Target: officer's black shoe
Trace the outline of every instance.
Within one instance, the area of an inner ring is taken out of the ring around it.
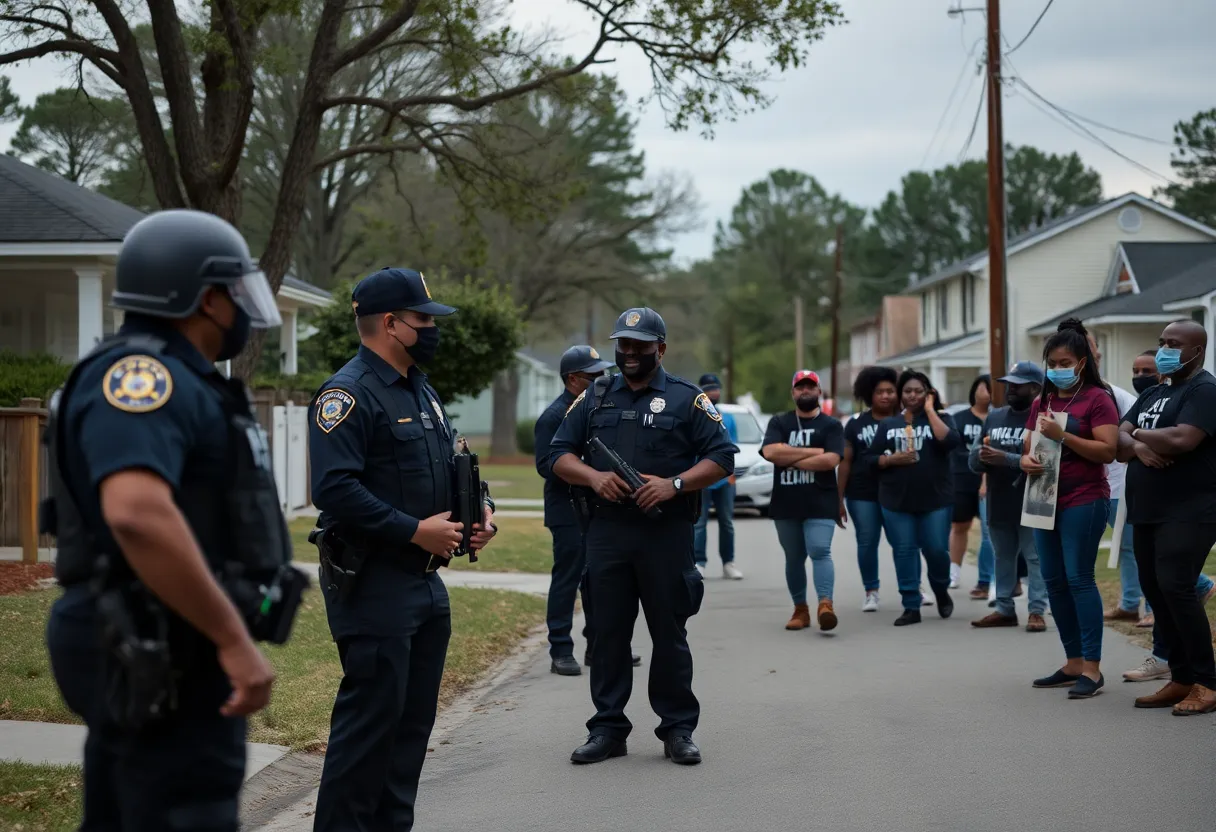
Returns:
[[[559,656],[552,659],[551,668],[551,673],[567,676],[576,676],[581,675],[582,671],[578,663],[573,656]]]
[[[898,627],[921,623],[922,619],[920,610],[905,609],[899,618],[894,622],[894,626]]]
[[[934,588],[934,593],[937,603],[939,614],[941,618],[946,619],[950,617],[954,609],[954,604],[946,588],[938,589]]]
[[[586,743],[575,750],[571,756],[571,762],[577,764],[587,764],[600,762],[610,758],[627,756],[627,742],[615,740],[608,736],[600,734],[592,734],[588,739]]]
[[[641,666],[642,662],[642,658],[639,654],[631,653],[632,666],[637,667]],[[592,655],[590,651],[586,651],[584,659],[584,663],[587,667],[591,665]]]
[[[665,757],[680,765],[694,765],[702,762],[701,752],[689,735],[676,735],[668,736],[664,743]]]

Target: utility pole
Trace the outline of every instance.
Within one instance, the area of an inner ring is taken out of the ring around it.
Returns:
[[[987,84],[988,138],[988,237],[989,341],[990,373],[994,381],[1006,371],[1007,331],[1006,303],[1006,225],[1003,141],[1000,22],[999,0],[987,0]],[[993,405],[1004,405],[1004,386],[993,383],[992,387]]]
[[[795,335],[795,349],[796,353],[795,366],[795,371],[803,368],[804,352],[804,331],[803,298],[801,294],[797,294],[794,299]]]
[[[585,326],[586,326],[586,343],[593,346],[594,340],[595,307],[594,300],[594,296],[588,293],[587,298]]]
[[[832,308],[831,378],[830,387],[831,400],[836,403],[838,386],[838,353],[841,303],[842,275],[843,225],[837,224],[836,229],[834,274]]]

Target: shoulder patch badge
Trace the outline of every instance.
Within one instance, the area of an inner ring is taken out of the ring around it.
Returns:
[[[706,412],[708,416],[718,422],[722,421],[721,415],[705,393],[701,393],[696,398],[694,402],[696,407]]]
[[[107,371],[103,381],[103,392],[106,399],[113,407],[126,412],[135,413],[153,412],[163,406],[169,399],[173,390],[173,380],[167,368],[158,360],[148,355],[131,355],[116,361]]]
[[[586,391],[585,390],[580,393],[570,405],[564,415],[564,416],[568,416],[571,411],[585,398]]]
[[[339,425],[353,410],[356,404],[354,397],[346,391],[339,388],[332,388],[325,391],[317,398],[316,409],[316,423],[326,435]]]

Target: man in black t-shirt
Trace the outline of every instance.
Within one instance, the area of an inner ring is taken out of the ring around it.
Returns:
[[[1127,522],[1133,527],[1135,552],[1143,591],[1154,610],[1160,638],[1168,648],[1171,681],[1157,693],[1135,700],[1138,708],[1172,707],[1176,716],[1216,712],[1216,670],[1207,615],[1195,591],[1196,580],[1216,540],[1216,378],[1203,369],[1208,333],[1195,321],[1178,321],[1164,328],[1155,360],[1158,372],[1170,382],[1148,389],[1124,417],[1120,427],[1118,459],[1128,461],[1126,488]]]
[[[831,543],[838,516],[836,469],[844,450],[844,431],[840,421],[823,413],[820,407],[820,383],[817,374],[809,370],[800,370],[793,377],[792,396],[797,409],[770,418],[760,454],[774,465],[773,489],[769,511],[786,557],[786,581],[795,609],[785,629],[800,630],[810,626],[805,561],[809,557],[812,562],[814,587],[818,597],[817,620],[822,631],[832,630],[838,622],[833,606],[834,566],[831,556]]]

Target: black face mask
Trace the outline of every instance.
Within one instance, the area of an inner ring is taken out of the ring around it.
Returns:
[[[1151,375],[1139,375],[1133,377],[1132,384],[1137,394],[1142,394],[1149,389],[1158,385],[1158,381],[1156,377]]]
[[[239,355],[249,341],[252,320],[250,315],[234,303],[234,316],[232,326],[224,327],[212,316],[203,313],[222,333],[222,344],[215,361],[228,361]]]
[[[658,362],[657,352],[642,354],[633,354],[627,355],[617,350],[615,354],[616,365],[627,378],[634,379],[644,378],[654,371]],[[634,371],[627,371],[624,366],[626,358],[632,358],[638,361],[638,368]]]
[[[407,346],[397,338],[393,336],[416,364],[427,365],[433,360],[436,354],[440,339],[440,331],[438,327],[415,327],[397,317],[398,321],[414,330],[418,337],[413,345]]]
[[[796,400],[797,409],[803,412],[811,412],[819,407],[819,397],[807,394],[799,396]]]
[[[1013,411],[1020,412],[1027,410],[1031,407],[1034,397],[1023,393],[1017,393],[1009,392],[1006,396],[1006,400]]]

